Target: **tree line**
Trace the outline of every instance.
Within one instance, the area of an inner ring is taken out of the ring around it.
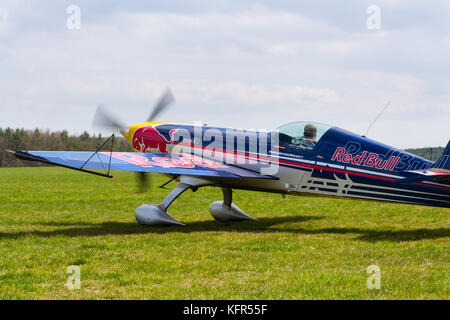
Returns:
[[[58,131],[42,130],[38,129],[32,130],[7,128],[3,130],[0,126],[0,167],[35,166],[41,166],[45,164],[37,162],[22,161],[13,156],[11,153],[6,152],[7,149],[15,151],[18,150],[34,150],[75,151],[95,151],[110,137],[104,137],[100,134],[91,136],[88,132],[84,132],[80,135],[69,134],[68,130]],[[405,151],[418,155],[430,160],[435,161],[438,159],[444,148],[440,147],[407,149]],[[122,137],[116,137],[113,151],[127,152],[134,151],[128,142]],[[110,150],[110,141],[101,150]]]
[[[38,162],[23,161],[18,159],[6,150],[10,150],[14,151],[21,150],[39,150],[70,151],[96,151],[109,137],[104,137],[100,134],[96,135],[91,135],[86,131],[79,135],[69,134],[68,130],[58,131],[42,130],[38,129],[32,130],[6,128],[4,129],[0,127],[0,167],[37,166],[45,165]],[[128,141],[121,137],[116,136],[113,151],[119,151],[124,152],[133,150]],[[110,141],[102,149],[102,151],[110,150]]]
[[[437,161],[437,160],[443,152],[444,151],[444,147],[422,147],[424,148],[405,149],[405,151],[415,154],[429,160],[433,161]]]

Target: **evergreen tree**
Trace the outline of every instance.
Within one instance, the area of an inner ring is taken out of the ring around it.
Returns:
[[[84,131],[80,136],[81,141],[88,141],[90,137],[88,132],[86,131]]]

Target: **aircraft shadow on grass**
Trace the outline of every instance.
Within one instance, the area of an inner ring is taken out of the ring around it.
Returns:
[[[211,232],[232,232],[234,231],[252,233],[284,233],[312,235],[329,234],[343,235],[350,234],[358,235],[353,239],[370,242],[385,241],[395,242],[412,241],[450,237],[450,228],[424,229],[400,230],[393,231],[391,230],[376,230],[357,228],[335,227],[331,228],[309,229],[294,226],[284,227],[276,227],[277,225],[287,223],[298,223],[310,220],[318,220],[325,217],[294,216],[284,216],[286,217],[266,218],[261,218],[256,223],[251,221],[220,223],[212,220],[204,221],[190,222],[185,226],[155,227],[148,227],[139,225],[134,222],[107,222],[99,223],[47,222],[38,224],[46,226],[69,227],[68,228],[46,231],[37,230],[17,232],[0,232],[0,239],[16,239],[29,236],[48,237],[64,236],[71,237],[86,237],[110,235],[153,234],[180,233]]]

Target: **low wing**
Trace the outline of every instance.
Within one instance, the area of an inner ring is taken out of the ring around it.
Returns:
[[[12,153],[17,157],[23,160],[36,161],[59,166],[109,177],[109,170],[120,170],[142,172],[152,172],[179,175],[212,176],[220,177],[241,178],[277,179],[277,177],[264,175],[244,168],[218,162],[187,154],[173,154],[122,152],[97,152],[47,151],[17,151]],[[106,174],[85,169],[101,169],[106,171]]]
[[[406,171],[415,175],[410,177],[397,180],[397,182],[402,183],[411,183],[416,182],[427,181],[446,184],[450,184],[450,170],[433,168],[426,170],[422,170]]]

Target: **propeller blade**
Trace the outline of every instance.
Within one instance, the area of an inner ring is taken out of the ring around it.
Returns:
[[[151,182],[149,176],[144,172],[138,172],[137,175],[137,177],[139,189],[140,192],[143,192],[148,190],[151,184]]]
[[[119,132],[127,128],[125,124],[115,116],[109,111],[104,108],[103,106],[99,105],[97,108],[95,115],[94,114],[93,126],[97,128],[113,130],[111,131],[115,132]]]
[[[167,88],[162,95],[157,103],[153,109],[152,113],[150,115],[147,120],[147,122],[152,122],[164,109],[170,105],[175,102],[175,99],[170,89],[171,88]]]

